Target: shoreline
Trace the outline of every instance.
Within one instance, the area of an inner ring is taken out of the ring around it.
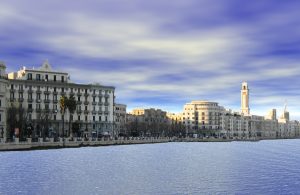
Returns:
[[[17,151],[41,150],[55,149],[72,148],[90,147],[113,146],[125,145],[148,144],[164,143],[177,142],[181,143],[196,142],[207,142],[205,143],[212,142],[257,142],[267,140],[279,140],[296,139],[300,139],[297,137],[293,138],[275,138],[253,139],[226,139],[208,138],[204,139],[196,138],[137,138],[117,140],[105,140],[95,141],[91,140],[83,141],[70,141],[66,139],[65,141],[61,140],[57,142],[41,142],[43,141],[35,142],[24,142],[14,143],[16,142],[8,143],[0,143],[0,152]]]

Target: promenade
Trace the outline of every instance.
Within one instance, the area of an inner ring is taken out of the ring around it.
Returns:
[[[12,142],[5,142],[4,139],[0,139],[0,151],[24,150],[42,149],[61,148],[75,147],[96,146],[101,146],[118,145],[139,144],[162,143],[169,142],[173,140],[173,138],[166,138],[158,137],[160,138],[148,137],[133,137],[125,138],[121,137],[117,139],[105,138],[98,139],[94,138],[83,139],[85,138],[68,138],[62,139],[64,138],[59,138],[58,140],[54,140],[54,138],[45,138],[47,139],[39,138],[34,141],[30,138],[25,141],[21,141],[17,138]]]

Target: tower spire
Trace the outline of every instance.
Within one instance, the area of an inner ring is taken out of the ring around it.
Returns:
[[[249,90],[247,82],[243,82],[242,84],[241,95],[241,113],[245,115],[250,115],[249,100]]]

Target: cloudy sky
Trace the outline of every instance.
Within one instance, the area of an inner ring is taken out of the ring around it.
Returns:
[[[232,0],[213,1],[209,0],[150,0],[50,0],[46,1],[34,0],[21,1],[17,0],[0,0],[0,59],[6,63],[8,71],[15,71],[22,66],[37,67],[47,58],[55,69],[70,72],[73,82],[88,83],[96,82],[106,85],[116,86],[117,101],[128,105],[129,110],[135,107],[154,107],[175,112],[181,111],[184,104],[192,100],[207,100],[216,101],[227,108],[231,108],[238,111],[240,106],[240,90],[242,81],[248,81],[251,91],[251,113],[264,115],[270,108],[277,108],[280,114],[286,99],[292,119],[300,119],[300,86],[300,1],[254,0],[250,1]]]

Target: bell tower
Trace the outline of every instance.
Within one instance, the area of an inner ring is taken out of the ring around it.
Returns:
[[[247,82],[243,82],[242,84],[241,95],[241,113],[245,115],[250,115],[249,100],[249,90]]]

